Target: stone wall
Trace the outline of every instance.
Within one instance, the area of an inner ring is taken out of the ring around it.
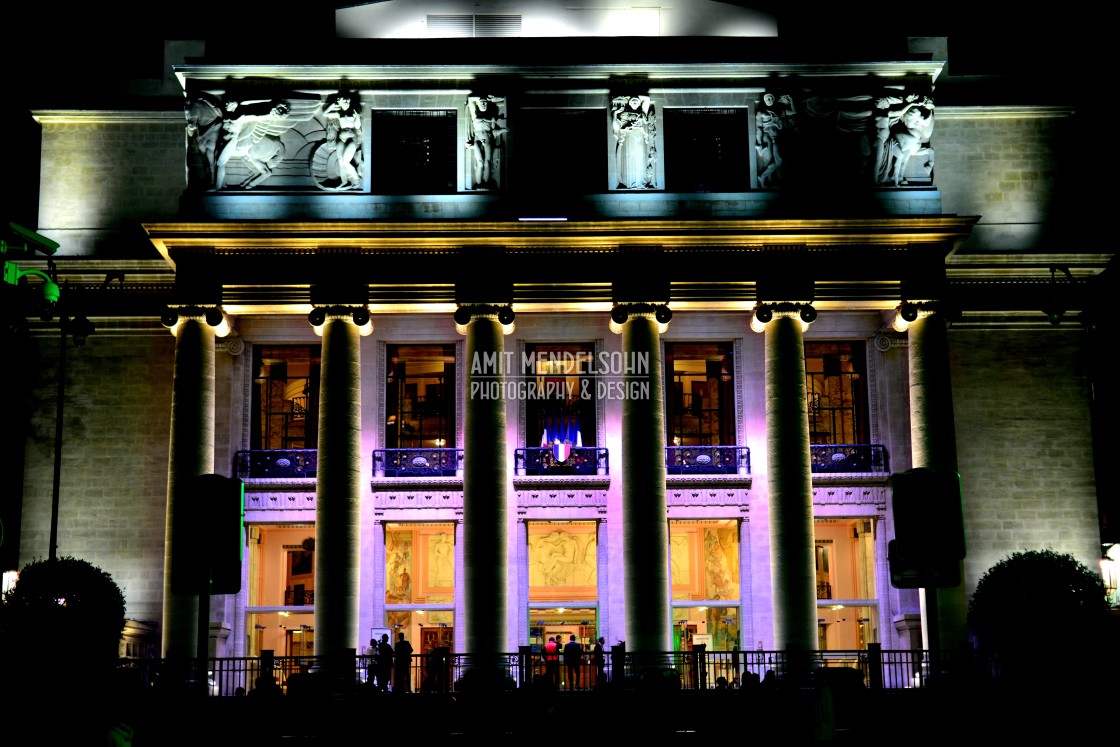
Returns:
[[[37,117],[42,126],[42,150],[38,232],[61,243],[60,256],[99,253],[108,256],[155,254],[140,230],[140,222],[171,220],[178,215],[180,197],[185,188],[185,119],[180,113],[84,114],[69,112],[66,116],[40,113]]]
[[[1081,329],[1071,326],[1043,332],[950,332],[954,408],[966,532],[965,588],[971,596],[981,575],[997,562],[1015,551],[1049,548],[1072,555],[1093,570],[1101,553],[1090,432],[1090,402]]]
[[[62,462],[59,497],[58,555],[85,559],[108,573],[125,594],[128,618],[144,621],[160,621],[163,586],[163,555],[174,338],[164,330],[153,336],[115,336],[94,333],[83,348],[68,347]],[[57,370],[57,337],[39,338],[40,371],[31,393],[34,403],[31,438],[27,449],[20,565],[49,556]]]

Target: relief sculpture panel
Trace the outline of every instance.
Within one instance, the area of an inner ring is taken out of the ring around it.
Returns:
[[[255,189],[314,188],[332,191],[359,190],[363,185],[363,138],[362,115],[356,94],[344,91],[326,95],[294,92],[279,98],[262,99],[222,91],[199,93],[185,102],[188,188],[194,191],[234,191]]]
[[[755,172],[757,188],[776,189],[784,187],[843,186],[886,187],[929,186],[933,183],[934,149],[930,142],[933,133],[934,101],[928,88],[889,85],[872,92],[829,89],[766,90],[755,104]]]

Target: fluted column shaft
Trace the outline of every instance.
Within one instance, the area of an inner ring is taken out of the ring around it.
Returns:
[[[198,652],[198,596],[174,594],[171,590],[172,558],[176,550],[172,538],[176,514],[180,509],[177,486],[181,481],[214,471],[215,376],[215,336],[213,328],[200,319],[185,318],[177,325],[171,415],[164,564],[164,598],[162,614],[162,657],[167,658],[194,658]]]
[[[913,466],[958,471],[947,330],[943,317],[935,313],[920,315],[908,328],[911,442]],[[925,610],[923,623],[926,646],[951,649],[967,647],[967,600],[963,584],[957,587],[941,589],[925,589],[923,601]],[[926,625],[935,623],[937,628],[931,631]]]
[[[329,317],[323,324],[318,441],[318,474],[316,488],[315,573],[315,626],[316,654],[322,656],[342,656],[358,648],[360,487],[361,451],[360,335],[358,328],[347,316]]]
[[[622,326],[622,351],[625,358],[648,366],[648,377],[635,366],[633,372],[622,374],[625,391],[629,392],[648,381],[649,399],[629,397],[622,401],[622,472],[626,477],[622,487],[622,510],[627,651],[640,654],[670,651],[672,646],[670,603],[670,572],[665,470],[665,431],[659,325],[651,314],[632,314]]]
[[[795,314],[776,314],[765,327],[766,412],[771,573],[775,643],[777,649],[807,652],[817,649],[817,623],[811,466],[808,428],[802,321]]]
[[[463,542],[463,572],[466,627],[463,649],[481,663],[496,658],[507,649],[508,585],[507,514],[507,453],[505,401],[501,394],[504,378],[504,342],[502,326],[495,315],[477,313],[466,326],[466,351],[468,370],[468,387],[465,411]]]

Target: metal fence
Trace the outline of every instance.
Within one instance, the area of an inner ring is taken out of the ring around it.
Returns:
[[[393,668],[382,688],[374,656],[362,655],[339,657],[329,662],[318,656],[292,657],[273,656],[208,659],[204,685],[195,660],[125,659],[118,664],[146,688],[202,692],[217,697],[243,695],[271,681],[286,691],[290,679],[299,671],[330,683],[332,688],[375,688],[394,692],[445,693],[465,690],[484,676],[495,678],[504,689],[543,688],[566,692],[589,692],[606,687],[630,689],[646,688],[694,691],[761,688],[790,682],[807,683],[822,670],[840,682],[872,689],[926,688],[935,677],[996,678],[997,672],[988,661],[973,651],[939,651],[938,667],[933,665],[928,650],[881,650],[873,646],[866,650],[809,652],[796,655],[781,651],[683,651],[639,654],[618,648],[607,651],[599,667],[589,651],[569,666],[562,653],[551,660],[525,646],[520,652],[499,654],[484,660],[477,656],[436,649],[423,655],[415,653],[407,664]]]

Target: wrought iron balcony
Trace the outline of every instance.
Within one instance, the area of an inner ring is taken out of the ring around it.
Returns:
[[[571,447],[569,453],[558,455],[552,447],[528,447],[515,449],[515,473],[520,476],[609,475],[609,458],[608,449],[603,447]]]
[[[373,472],[375,478],[442,477],[462,476],[464,450],[453,448],[394,448],[373,450]]]
[[[830,582],[816,582],[816,599],[832,599],[832,590]]]
[[[666,451],[666,474],[680,475],[699,474],[729,474],[750,475],[750,447],[716,445],[717,446],[667,446]]]
[[[877,444],[845,444],[831,445],[810,445],[811,455],[811,473],[888,473],[885,447]]]
[[[252,478],[303,478],[314,479],[317,474],[317,449],[282,449],[280,450],[261,450],[239,451],[236,455],[236,476],[241,479]]]

